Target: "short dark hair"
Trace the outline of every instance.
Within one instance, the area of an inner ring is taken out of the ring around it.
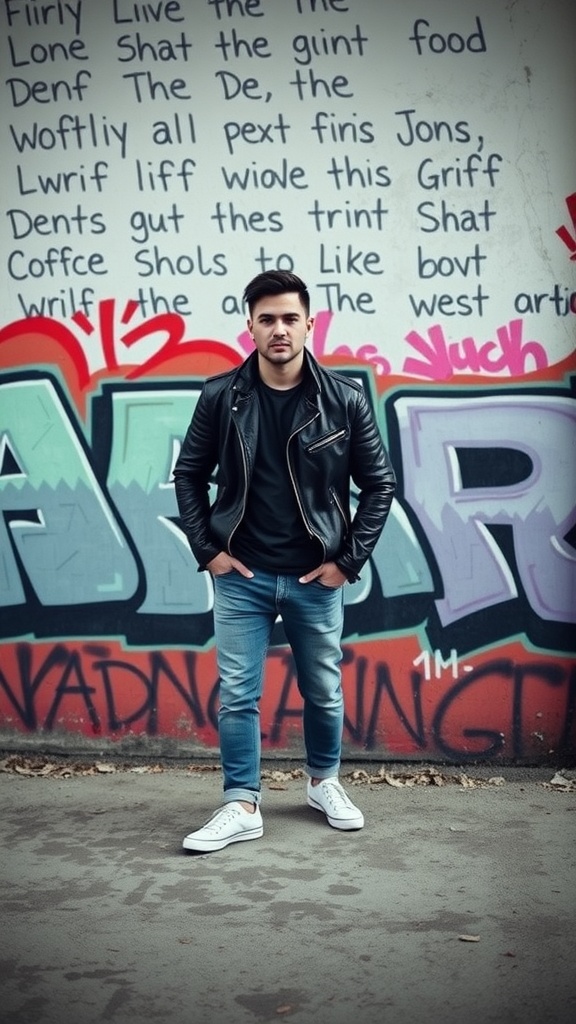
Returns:
[[[292,292],[299,295],[307,317],[310,313],[310,298],[307,287],[301,278],[289,271],[265,271],[252,279],[247,285],[244,291],[243,298],[251,315],[254,306],[260,299],[266,296]]]

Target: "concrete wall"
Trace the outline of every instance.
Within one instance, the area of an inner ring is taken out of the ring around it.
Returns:
[[[3,164],[0,305],[0,733],[11,744],[204,752],[216,746],[216,680],[209,578],[198,573],[178,526],[171,470],[204,377],[238,364],[251,348],[240,298],[246,280],[265,267],[294,268],[310,285],[316,317],[310,348],[319,359],[364,381],[400,480],[389,524],[360,582],[346,589],[344,684],[347,699],[346,748],[354,757],[542,761],[573,756],[575,745],[575,436],[576,203],[573,41],[576,13],[572,0],[402,3],[367,0],[168,0],[46,4],[9,0],[0,13],[3,78],[0,100]],[[300,751],[300,707],[292,664],[279,623],[268,662],[261,723],[267,752]]]

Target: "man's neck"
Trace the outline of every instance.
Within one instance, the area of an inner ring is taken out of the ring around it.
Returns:
[[[258,364],[260,379],[269,387],[279,390],[287,390],[295,387],[302,381],[304,373],[303,358],[300,360],[294,360],[288,363],[277,365],[271,363],[263,359],[259,359]]]

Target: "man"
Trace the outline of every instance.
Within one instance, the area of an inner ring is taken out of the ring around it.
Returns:
[[[356,581],[383,528],[395,489],[395,478],[363,391],[358,384],[319,365],[304,346],[313,323],[307,286],[293,273],[273,271],[260,274],[247,285],[243,298],[249,310],[248,326],[256,349],[240,367],[206,380],[173,473],[181,520],[200,570],[209,570],[214,583],[214,624],[220,682],[219,733],[224,785],[224,804],[203,827],[184,838],[184,848],[204,852],[263,836],[260,806],[260,737],[259,708],[267,650],[275,621],[280,616],[297,668],[298,685],[302,698],[308,805],[324,813],[330,826],[343,830],[361,829],[365,821],[338,781],[343,725],[343,701],[340,671],[344,584]],[[350,522],[349,493],[351,479],[359,492],[358,507]],[[208,499],[209,484],[216,468],[217,495],[212,506]]]

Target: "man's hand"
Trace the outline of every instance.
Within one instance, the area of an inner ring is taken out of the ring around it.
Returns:
[[[252,578],[255,574],[245,566],[242,562],[221,550],[206,566],[211,575],[216,576],[224,575],[229,573],[235,571],[247,578]]]
[[[321,565],[307,574],[299,578],[299,582],[305,584],[317,580],[323,585],[327,587],[336,589],[342,586],[347,582],[347,577],[332,560]]]

